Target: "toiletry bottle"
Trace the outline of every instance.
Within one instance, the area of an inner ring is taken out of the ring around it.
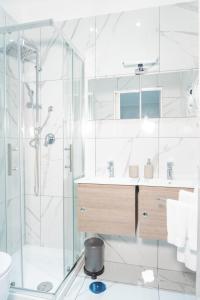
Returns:
[[[139,176],[139,166],[137,165],[130,165],[129,168],[129,177],[132,178],[138,178]]]
[[[153,166],[151,162],[151,159],[149,159],[148,158],[147,163],[144,168],[144,178],[150,179],[153,178]]]

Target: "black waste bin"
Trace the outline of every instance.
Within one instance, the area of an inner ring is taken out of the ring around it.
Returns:
[[[87,275],[92,277],[92,279],[95,279],[104,272],[104,248],[105,248],[103,240],[99,238],[94,238],[94,237],[86,240],[84,244],[85,246],[85,262],[84,271]]]

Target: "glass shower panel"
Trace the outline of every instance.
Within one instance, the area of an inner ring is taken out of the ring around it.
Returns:
[[[73,179],[75,180],[84,176],[84,151],[82,131],[83,130],[84,110],[84,97],[83,99],[84,91],[84,65],[82,60],[74,53],[73,58],[73,104],[72,108],[73,122],[73,135],[72,139],[73,143],[73,152],[72,156],[73,160]],[[75,262],[79,256],[80,258],[81,251],[83,247],[84,234],[80,233],[77,226],[77,200],[76,189],[74,189],[74,260]]]
[[[14,286],[22,286],[22,251],[21,247],[22,243],[22,230],[21,223],[22,225],[21,204],[21,191],[20,168],[20,93],[20,64],[19,59],[21,54],[19,44],[19,33],[13,33],[5,35],[5,111],[5,145],[6,167],[6,195],[7,239],[7,252],[13,257],[13,270],[11,279]]]
[[[1,167],[0,174],[0,251],[6,251],[6,200],[5,179],[5,171],[6,167],[5,162],[5,139],[4,124],[5,96],[5,91],[4,86],[5,86],[4,65],[4,36],[0,34],[0,163]]]
[[[65,45],[63,54],[64,56],[64,78],[63,82],[64,102],[64,225],[63,223],[64,229],[64,274],[66,275],[71,269],[74,263],[74,258],[73,253],[74,249],[73,240],[73,186],[72,182],[73,178],[72,171],[72,135],[73,124],[72,113],[73,89],[73,50],[69,46]]]

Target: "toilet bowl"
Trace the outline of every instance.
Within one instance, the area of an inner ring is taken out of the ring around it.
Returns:
[[[3,300],[7,300],[9,291],[10,283],[10,276],[11,272],[12,260],[10,256],[6,253],[0,252],[0,299]]]

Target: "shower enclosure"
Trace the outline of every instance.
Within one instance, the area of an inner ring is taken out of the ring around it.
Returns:
[[[82,177],[84,170],[83,143],[82,136],[84,80],[84,64],[81,58],[62,36],[62,28],[53,24],[52,20],[42,21],[43,22],[25,24],[0,28],[0,158],[1,162],[0,183],[0,251],[5,251],[12,255],[13,260],[12,287],[48,293],[55,293],[80,256],[82,248],[82,237],[76,228],[75,210],[76,206],[76,198],[73,187],[74,179]]]

